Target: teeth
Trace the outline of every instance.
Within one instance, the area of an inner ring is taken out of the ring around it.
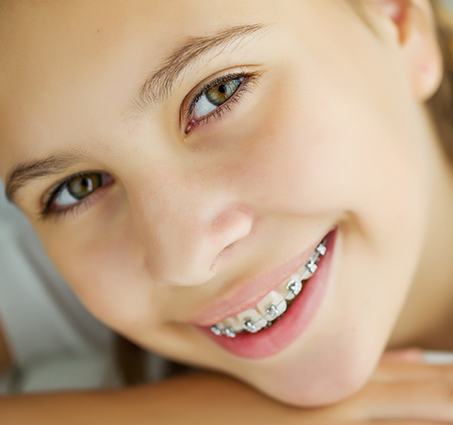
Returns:
[[[237,315],[239,320],[243,323],[243,329],[249,332],[253,333],[257,332],[262,329],[266,326],[267,322],[255,309],[249,309]]]
[[[227,318],[222,324],[221,322],[211,326],[210,330],[217,336],[224,335],[231,338],[235,337],[237,333],[243,330],[242,324],[235,318]]]
[[[306,263],[304,272],[302,278],[304,280],[309,278],[310,277],[316,272],[317,268],[317,264],[316,264],[320,256],[319,252],[315,251],[309,258],[308,262]]]
[[[287,300],[291,300],[295,298],[301,291],[303,287],[303,285],[302,278],[300,274],[295,273],[293,274],[292,274],[285,286],[286,293],[285,298]]]
[[[262,299],[257,305],[257,309],[258,311],[266,321],[272,321],[284,313],[286,310],[287,305],[285,300],[277,291],[272,291]]]
[[[234,338],[236,336],[236,332],[231,328],[230,327],[226,327],[223,332],[225,336],[226,336],[230,338]]]
[[[222,324],[220,323],[217,324],[212,326],[211,327],[210,329],[212,333],[219,336],[223,334],[224,328]]]
[[[316,270],[314,266],[316,266],[316,264],[308,262],[309,263],[306,263],[303,269],[299,274],[300,274],[300,279],[303,281],[307,280],[313,275]]]
[[[327,241],[325,238],[316,248],[301,271],[292,274],[288,279],[278,290],[274,290],[268,293],[263,299],[259,301],[255,309],[252,308],[240,313],[235,317],[230,317],[221,322],[217,323],[210,328],[215,335],[233,338],[239,333],[245,331],[251,333],[256,333],[264,328],[272,325],[272,322],[285,313],[288,307],[287,301],[292,301],[302,291],[305,281],[309,279],[315,273],[318,268],[317,264],[320,257],[325,255],[327,251]]]
[[[316,263],[318,260],[320,256],[320,253],[316,251],[309,257],[308,263],[310,264],[311,263]]]
[[[227,318],[224,322],[225,326],[230,328],[233,331],[237,333],[243,330],[242,322],[235,317],[229,317],[231,318]]]
[[[306,268],[310,273],[310,278],[312,274],[314,274],[317,269],[317,265],[314,263],[308,263],[306,264]]]
[[[326,254],[327,250],[327,248],[323,242],[322,242],[317,246],[316,251],[322,256],[324,256]]]

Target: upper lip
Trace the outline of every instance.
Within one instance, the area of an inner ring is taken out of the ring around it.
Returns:
[[[249,308],[254,308],[257,302],[261,299],[269,292],[281,284],[282,282],[306,263],[318,244],[321,242],[322,238],[315,243],[311,245],[305,250],[276,268],[262,273],[251,279],[247,278],[236,281],[231,284],[233,289],[223,297],[215,300],[203,308],[192,322],[193,324],[201,326],[211,326],[216,323],[220,322]]]

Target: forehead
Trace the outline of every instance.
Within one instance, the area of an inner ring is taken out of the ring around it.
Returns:
[[[215,32],[228,25],[263,23],[278,23],[298,14],[296,10],[302,8],[299,20],[307,31],[309,26],[316,27],[307,5],[328,6],[337,3],[326,0],[302,2],[295,0],[285,0],[278,2],[271,0],[172,0],[73,0],[63,2],[51,0],[47,1],[9,1],[0,15],[0,43],[8,49],[0,58],[0,175],[4,177],[8,166],[28,158],[44,156],[50,151],[73,145],[80,149],[88,148],[94,138],[99,146],[108,145],[107,129],[113,135],[126,130],[116,118],[121,116],[120,109],[125,107],[142,79],[170,49],[188,37]],[[245,51],[243,57],[236,55],[234,60],[247,62],[248,57]],[[199,81],[199,74],[186,85],[188,89]],[[218,71],[220,63],[212,71]]]

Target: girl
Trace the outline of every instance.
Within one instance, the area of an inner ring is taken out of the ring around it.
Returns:
[[[78,403],[93,403],[103,422],[130,423],[157,417],[170,423],[203,420],[216,423],[278,420],[287,423],[367,423],[373,419],[452,421],[452,367],[397,363],[376,368],[384,350],[412,346],[453,351],[451,332],[453,321],[453,196],[451,124],[451,65],[435,4],[427,0],[207,1],[110,0],[58,2],[3,0],[0,16],[0,98],[1,118],[0,169],[8,198],[28,217],[56,266],[82,302],[98,319],[143,347],[174,360],[236,378],[252,387],[253,391],[227,379],[201,375],[153,387],[103,395],[5,399],[1,408],[17,415],[19,408],[36,418],[53,413],[56,422],[76,411],[81,423],[87,423]],[[145,410],[130,416],[133,402]]]

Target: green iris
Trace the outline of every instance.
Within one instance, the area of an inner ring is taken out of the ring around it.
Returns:
[[[81,176],[75,177],[68,182],[67,188],[70,194],[75,198],[80,200],[89,195],[96,189],[101,186],[102,180],[100,173],[92,173]]]
[[[227,100],[236,91],[240,84],[240,79],[235,79],[230,81],[222,83],[212,87],[206,91],[205,95],[209,102],[213,103],[214,105],[219,106]]]

